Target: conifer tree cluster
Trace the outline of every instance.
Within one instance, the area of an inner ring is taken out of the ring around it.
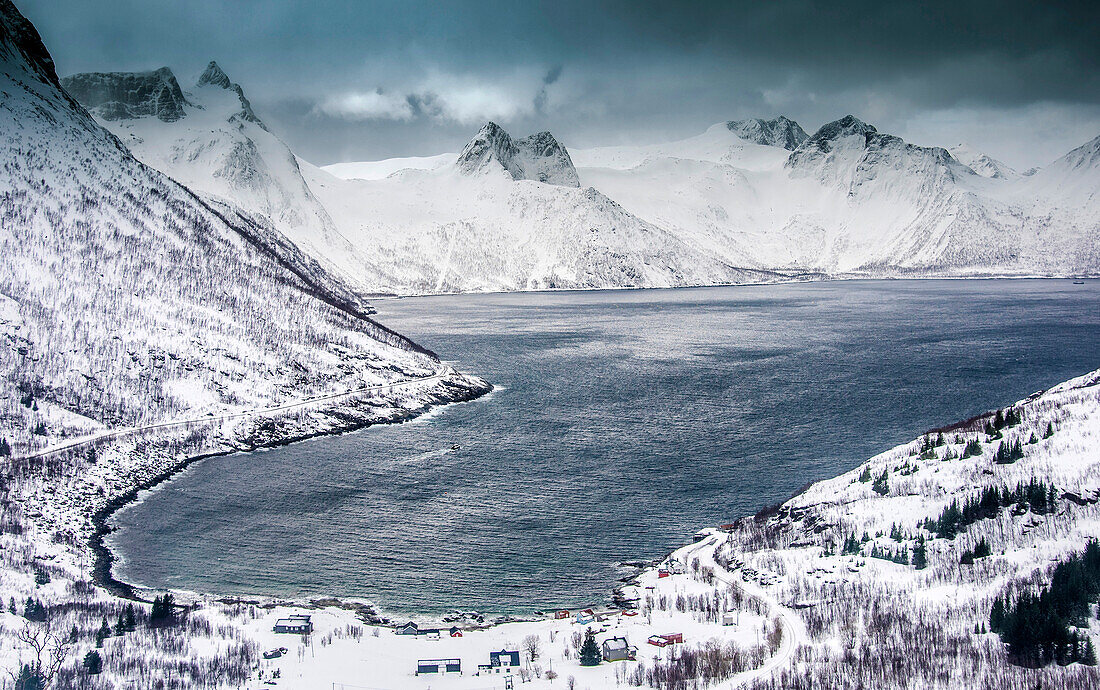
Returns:
[[[982,447],[980,442],[976,439],[969,440],[963,450],[962,457],[963,459],[980,456],[982,453]]]
[[[999,634],[1007,645],[1010,659],[1020,665],[1036,668],[1052,663],[1067,664],[1077,662],[1093,665],[1097,663],[1096,651],[1088,635],[1081,635],[1077,629],[1087,627],[1094,604],[1100,594],[1100,543],[1091,540],[1083,552],[1055,566],[1050,587],[1042,588],[1037,595],[1026,591],[1011,601],[1007,595],[996,599],[990,612],[990,630]]]
[[[166,593],[163,597],[159,596],[155,597],[153,603],[150,613],[149,620],[150,625],[157,626],[163,626],[172,624],[175,619],[175,609],[174,598],[171,593]]]
[[[45,622],[48,616],[46,608],[40,600],[28,596],[25,604],[23,616],[26,620],[33,622]]]
[[[967,565],[972,564],[977,559],[983,558],[992,555],[992,550],[988,541],[983,537],[972,549],[965,550],[960,559],[961,564]]]
[[[872,490],[882,495],[886,495],[889,493],[888,474],[888,469],[883,469],[882,473],[875,479],[872,485]]]
[[[1014,443],[1004,442],[1000,444],[993,457],[993,461],[998,464],[1011,464],[1024,457],[1024,453],[1021,441],[1017,439]]]
[[[0,457],[5,457],[11,455],[11,447],[9,442],[6,438],[0,437]]]
[[[954,501],[946,507],[938,518],[927,520],[923,526],[940,538],[952,538],[967,527],[981,519],[995,517],[1002,508],[1013,506],[1025,507],[1035,514],[1044,514],[1055,509],[1057,500],[1055,486],[1033,478],[1029,483],[1018,483],[1015,489],[994,486],[985,488],[982,493],[966,500],[960,505],[958,501]]]

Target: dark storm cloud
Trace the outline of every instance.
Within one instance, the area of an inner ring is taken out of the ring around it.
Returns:
[[[677,3],[629,0],[533,2],[361,2],[328,0],[155,1],[22,0],[20,7],[41,30],[62,72],[145,69],[169,64],[185,82],[213,57],[244,87],[255,105],[296,150],[316,162],[439,152],[460,146],[482,120],[493,118],[518,132],[550,128],[568,142],[586,145],[690,135],[719,120],[784,113],[810,128],[851,111],[889,131],[948,146],[963,138],[1019,164],[1041,163],[1100,131],[1100,40],[1100,2],[813,2],[806,0]]]

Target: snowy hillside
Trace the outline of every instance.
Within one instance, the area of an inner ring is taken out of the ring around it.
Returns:
[[[325,209],[320,205],[303,180],[296,157],[280,139],[270,132],[253,110],[241,86],[233,82],[213,60],[193,83],[182,89],[168,67],[147,73],[99,73],[71,75],[60,80],[63,87],[95,115],[100,123],[119,137],[138,159],[206,197],[209,201],[252,215],[255,222],[268,225],[351,284],[356,286],[354,271],[360,267],[358,251],[339,234]],[[164,83],[163,92],[174,94],[172,117],[161,117],[147,105],[148,82]],[[325,257],[338,257],[339,263],[328,262]]]
[[[433,355],[368,319],[369,308],[357,295],[269,226],[206,203],[192,192],[141,163],[59,87],[53,64],[36,31],[8,1],[0,5],[0,132],[4,174],[0,180],[0,249],[0,335],[6,355],[0,357],[1,435],[16,455],[72,437],[185,417],[222,415],[436,373],[441,367]],[[157,72],[109,88],[110,102],[136,107],[145,96],[122,102],[132,94],[157,94],[151,80],[172,91],[166,74]],[[485,384],[456,375],[436,386],[456,385],[442,396],[466,397]],[[211,84],[234,100],[238,112],[247,112],[237,93]],[[139,121],[167,125],[156,116],[140,116]]]
[[[1085,147],[1031,177],[978,175],[944,149],[914,146],[849,116],[823,126],[791,152],[777,146],[747,145],[721,124],[700,137],[658,146],[622,147],[573,152],[582,183],[597,187],[633,214],[721,257],[723,261],[765,269],[820,271],[835,274],[900,275],[1072,274],[1097,272],[1097,213],[1089,207],[1099,166]]]
[[[659,287],[775,279],[766,272],[740,270],[681,240],[661,228],[637,219],[597,190],[513,178],[493,155],[482,159],[484,167],[462,168],[459,162],[432,170],[406,169],[379,180],[341,179],[303,163],[301,168],[313,192],[328,211],[342,234],[368,257],[366,274],[379,275],[379,282],[368,288],[405,293],[525,290],[570,288]]]
[[[873,687],[1094,687],[1100,678],[1095,668],[1067,662],[1037,672],[1009,663],[1011,650],[989,629],[996,599],[1012,601],[1049,583],[1052,566],[1084,551],[1089,541],[1100,537],[1100,371],[1094,371],[998,411],[940,429],[873,458],[847,474],[818,483],[786,503],[736,524],[717,559],[740,568],[747,579],[764,583],[774,599],[800,611],[808,633],[800,642],[799,662],[751,688]],[[1066,650],[1067,659],[1100,641],[1100,623],[1092,611],[1077,625],[1078,650]]]

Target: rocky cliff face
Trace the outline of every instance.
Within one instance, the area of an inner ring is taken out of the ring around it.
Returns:
[[[150,116],[154,116],[165,122],[173,122],[185,116],[185,106],[189,105],[173,73],[166,66],[155,71],[135,73],[86,73],[73,75],[61,79],[61,86],[94,114],[103,119],[112,121]]]
[[[579,187],[580,183],[574,166],[565,147],[558,142],[550,132],[541,132],[516,141],[495,123],[489,121],[465,147],[459,157],[456,164],[461,172],[468,175],[487,174],[502,169],[515,180],[532,180],[562,186]]]
[[[236,119],[254,123],[266,130],[267,128],[254,112],[249,101],[245,96],[243,89],[239,84],[232,82],[226,74],[215,61],[210,61],[196,83],[197,88],[208,86],[220,88],[236,93],[241,105],[240,111],[231,115],[230,120]]]
[[[741,138],[761,145],[776,146],[790,150],[794,150],[808,138],[807,133],[795,122],[783,116],[770,120],[756,118],[727,122],[727,128]]]

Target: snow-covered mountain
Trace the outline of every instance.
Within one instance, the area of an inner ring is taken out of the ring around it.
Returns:
[[[499,174],[502,170],[514,180],[531,180],[550,184],[573,187],[580,186],[575,168],[564,146],[560,145],[550,132],[541,132],[515,141],[495,123],[489,121],[465,147],[457,159],[457,167],[463,173],[469,175]]]
[[[548,132],[516,140],[494,123],[488,123],[454,159],[435,158],[430,166],[405,167],[382,179],[357,179],[354,165],[332,166],[331,171],[354,176],[346,180],[307,164],[301,166],[308,183],[343,234],[369,259],[367,273],[381,277],[374,289],[405,293],[520,290],[571,288],[657,287],[741,282],[776,278],[768,272],[745,270],[636,217],[595,188],[581,188],[569,152]]]
[[[17,454],[68,437],[198,414],[213,416],[435,373],[441,366],[432,354],[368,319],[369,308],[347,286],[268,225],[234,209],[213,205],[187,188],[136,160],[127,148],[60,87],[52,61],[35,29],[8,0],[0,0],[0,158],[5,173],[0,179],[0,345],[0,432]],[[112,113],[168,125],[151,112],[164,112],[162,94],[175,94],[167,75],[160,71],[131,79],[88,79]],[[236,92],[207,84],[229,94],[240,113],[243,105]],[[456,388],[476,389],[479,384],[455,379]]]
[[[948,149],[954,158],[970,168],[979,175],[990,178],[1008,180],[1020,178],[1020,173],[1001,161],[974,149],[966,144],[959,144]]]
[[[568,150],[549,131],[516,139],[495,123],[487,123],[459,153],[317,167],[298,160],[252,111],[240,88],[212,63],[193,88],[181,89],[167,69],[138,75],[76,75],[65,82],[145,162],[220,203],[268,222],[298,247],[363,292],[422,292],[693,285],[775,279],[798,272],[843,275],[1059,275],[1100,273],[1097,244],[1098,220],[1093,194],[1099,166],[1088,145],[1032,175],[1020,175],[1002,163],[970,149],[915,146],[848,115],[808,135],[799,124],[783,116],[718,123],[697,137],[661,144]]]
[[[382,277],[378,288],[403,293],[489,291],[573,288],[646,287],[723,283],[768,279],[771,275],[756,271],[743,271],[635,216],[595,189],[516,179],[494,153],[482,152],[479,167],[463,166],[462,159],[432,170],[405,169],[378,180],[342,179],[304,163],[301,167],[312,190],[328,210],[341,232],[370,258],[369,271]]]
[[[63,87],[94,114],[100,123],[119,137],[138,159],[202,195],[209,202],[253,216],[257,222],[269,224],[301,249],[356,286],[355,273],[362,265],[356,249],[339,234],[325,209],[319,204],[302,177],[295,154],[257,117],[241,86],[232,81],[214,60],[210,62],[191,87],[183,90],[168,67],[145,73],[92,73],[71,75],[60,80]],[[150,99],[171,104],[171,108],[150,105]]]
[[[581,182],[598,188],[635,215],[713,252],[726,262],[765,269],[822,271],[827,273],[951,275],[1096,273],[1100,268],[1096,258],[1098,214],[1087,210],[1097,166],[1085,147],[1031,177],[984,177],[958,161],[946,149],[913,146],[851,116],[824,125],[790,152],[781,147],[746,144],[725,125],[713,127],[700,137],[658,146],[624,147],[573,152]],[[1056,195],[1044,192],[1047,185],[1063,185]]]
[[[803,143],[808,137],[807,133],[795,122],[782,115],[771,120],[756,118],[727,122],[727,128],[743,140],[762,145],[775,146],[789,150],[793,150]]]

